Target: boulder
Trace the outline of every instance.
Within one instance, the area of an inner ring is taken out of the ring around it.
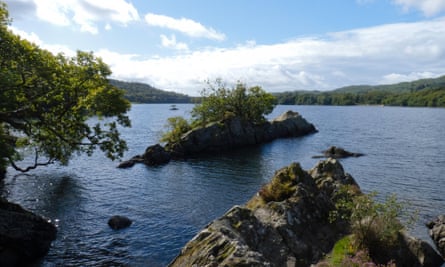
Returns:
[[[146,149],[145,153],[142,155],[143,163],[144,163],[149,166],[153,166],[160,165],[168,163],[171,159],[171,154],[164,149],[160,144],[155,144],[157,145],[150,146]]]
[[[55,240],[57,231],[56,227],[45,219],[24,209],[19,205],[10,202],[0,197],[0,266],[25,266],[34,262],[45,255],[48,251],[53,240]]]
[[[427,224],[427,226],[429,229],[429,234],[436,246],[438,250],[445,259],[445,215],[441,215],[436,218]]]
[[[340,147],[332,146],[327,149],[328,150],[323,151],[323,155],[312,156],[314,157],[312,158],[322,158],[324,157],[329,158],[333,158],[340,159],[338,158],[356,157],[360,157],[364,155],[365,154],[359,153],[355,153],[347,151]]]
[[[129,227],[132,223],[132,221],[127,217],[118,215],[114,215],[116,216],[112,216],[108,221],[108,224],[112,229],[117,230]]]

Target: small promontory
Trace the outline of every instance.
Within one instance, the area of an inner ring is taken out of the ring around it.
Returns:
[[[349,193],[351,197],[362,195],[358,185],[350,175],[344,172],[342,165],[335,159],[328,159],[318,163],[314,168],[308,171],[303,170],[297,162],[276,172],[270,183],[264,185],[258,193],[245,205],[233,207],[221,217],[213,221],[184,246],[177,257],[170,263],[170,267],[185,266],[308,266],[316,264],[330,252],[337,241],[350,234],[351,225],[349,220],[342,219],[332,220],[333,211],[338,211],[342,198],[342,188],[349,188]],[[443,260],[428,243],[411,237],[404,233],[400,232],[390,250],[386,251],[388,258],[398,266],[441,266]]]

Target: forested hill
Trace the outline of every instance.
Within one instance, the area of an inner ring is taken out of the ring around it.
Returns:
[[[389,85],[382,85],[374,86],[364,85],[343,87],[332,91],[323,92],[317,91],[299,91],[279,93],[275,94],[279,104],[318,105],[378,105],[401,106],[436,107],[445,107],[445,75],[438,78],[417,80],[412,82],[406,82]]]
[[[150,85],[142,83],[134,82],[127,82],[110,79],[110,83],[115,86],[125,91],[125,96],[130,102],[137,103],[192,103],[192,98],[186,95],[173,92],[166,91],[155,88]]]
[[[364,93],[372,91],[382,91],[396,93],[413,92],[421,90],[438,89],[445,88],[445,76],[443,76],[436,78],[422,79],[410,82],[403,82],[395,84],[380,85],[372,86],[366,85],[348,86],[336,89],[334,92],[347,93]]]

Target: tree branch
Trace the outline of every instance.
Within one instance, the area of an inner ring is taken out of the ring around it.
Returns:
[[[29,171],[33,169],[35,169],[39,166],[46,166],[54,163],[54,159],[50,158],[47,162],[38,162],[38,158],[39,158],[37,149],[36,148],[35,154],[34,165],[29,166],[25,168],[21,168],[15,164],[15,163],[11,157],[8,157],[9,162],[13,168],[17,171],[23,172],[24,173]]]

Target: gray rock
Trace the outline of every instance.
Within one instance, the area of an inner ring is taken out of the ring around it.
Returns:
[[[312,156],[314,157],[312,158],[322,158],[324,157],[329,158],[333,158],[340,159],[338,158],[356,157],[360,157],[365,155],[361,153],[355,153],[347,151],[340,147],[332,146],[327,149],[328,150],[323,151],[323,155]]]
[[[116,216],[112,216],[108,221],[108,224],[112,229],[117,230],[129,227],[132,223],[132,221],[127,217],[118,215],[114,215]]]
[[[157,144],[156,145],[150,146],[146,149],[145,153],[142,155],[143,161],[146,165],[153,166],[160,165],[168,163],[171,159],[171,154],[164,149],[161,145]]]
[[[430,236],[434,242],[438,250],[445,259],[445,215],[441,215],[436,218],[427,224],[427,226],[429,229],[429,234]]]
[[[57,230],[55,226],[43,218],[24,209],[19,205],[10,202],[0,197],[0,266],[25,266],[46,255],[51,245],[51,243],[56,237]]]
[[[309,266],[316,263],[331,250],[337,240],[349,233],[349,222],[340,219],[333,222],[329,220],[329,214],[335,208],[336,193],[341,185],[350,185],[357,188],[351,192],[361,194],[359,187],[353,178],[345,172],[338,160],[331,158],[320,162],[308,172],[303,170],[298,163],[294,163],[287,167],[277,171],[271,181],[266,185],[244,206],[235,206],[221,217],[212,222],[185,245],[179,254],[169,265],[173,267],[180,266]],[[443,262],[441,258],[428,243],[411,237],[401,233],[399,243],[394,250],[388,252],[389,257],[395,259],[396,266],[406,266],[433,267],[440,266]]]
[[[345,233],[347,229],[342,221],[330,224],[328,219],[330,210],[334,207],[332,192],[328,193],[318,187],[315,179],[307,172],[301,169],[299,164],[295,163],[287,167],[277,171],[269,184],[271,186],[266,190],[272,190],[278,195],[276,199],[264,200],[265,189],[255,196],[244,206],[235,206],[220,218],[211,223],[188,243],[169,266],[308,266],[321,258],[325,253],[329,252],[336,240]],[[346,173],[339,174],[335,177],[328,173],[315,169],[324,166],[319,165],[312,171],[319,174],[317,179],[328,179],[334,183],[350,181],[354,183],[352,177],[345,179]],[[331,159],[330,164],[334,165],[333,168],[341,169],[337,160]],[[287,185],[280,189],[280,184]],[[284,189],[283,194],[277,192]]]
[[[259,144],[271,141],[280,138],[303,136],[304,135],[316,132],[314,125],[308,122],[299,114],[295,112],[288,111],[271,121],[258,125],[247,121],[243,121],[237,117],[231,118],[225,121],[212,123],[204,127],[192,130],[184,134],[179,142],[166,144],[166,149],[171,152],[174,157],[185,157],[201,153],[210,152],[232,150],[240,147]]]

